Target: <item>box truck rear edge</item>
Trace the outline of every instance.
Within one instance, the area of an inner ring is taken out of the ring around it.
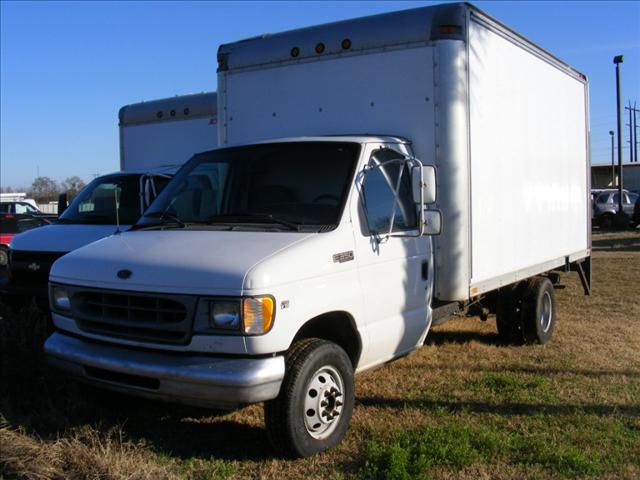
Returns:
[[[19,305],[34,296],[47,307],[47,285],[50,268],[54,261],[70,251],[114,233],[120,224],[120,230],[133,225],[179,167],[198,151],[209,150],[217,146],[217,104],[215,91],[196,94],[184,95],[123,106],[119,111],[120,171],[98,177],[88,184],[65,210],[59,210],[60,217],[56,224],[28,231],[16,237],[11,241],[9,275],[3,277],[0,289],[4,300]],[[114,189],[118,190],[118,218],[116,219]],[[66,206],[66,200],[58,203]]]
[[[51,363],[82,381],[134,395],[184,403],[228,408],[264,401],[268,435],[278,453],[306,457],[337,445],[345,435],[354,405],[354,374],[403,355],[422,345],[431,325],[454,313],[496,313],[499,335],[511,342],[545,343],[550,340],[557,317],[554,288],[562,272],[577,269],[587,292],[590,286],[590,238],[587,82],[583,75],[469,4],[446,4],[340,22],[251,39],[219,47],[218,81],[219,143],[227,147],[194,156],[179,172],[132,230],[77,250],[54,263],[50,277],[51,309],[57,330],[44,346]],[[99,298],[127,308],[99,311],[92,307]],[[151,323],[137,305],[152,305],[159,322]],[[527,121],[514,127],[511,111]]]

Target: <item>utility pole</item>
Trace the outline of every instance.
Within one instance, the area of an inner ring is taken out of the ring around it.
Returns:
[[[636,103],[634,100],[633,115],[633,142],[634,154],[635,162],[638,162],[638,156],[637,149],[638,145],[637,134],[637,125],[636,114],[638,111],[638,109],[636,109]]]
[[[627,124],[629,127],[629,162],[632,163],[637,160],[637,157],[634,161],[634,137],[633,124],[634,124],[632,115],[635,115],[635,108],[631,107],[631,103],[629,100],[629,106],[624,108],[629,111],[629,124]]]
[[[620,63],[623,63],[623,55],[616,55],[613,60],[616,70],[616,95],[617,117],[617,135],[618,157],[618,166],[619,170],[618,175],[618,225],[622,225],[624,213],[623,208],[623,177],[622,154],[622,142],[621,135],[622,125],[621,110],[620,87]]]
[[[609,133],[611,140],[611,176],[612,174],[611,181],[611,187],[615,187],[615,177],[614,156],[614,131],[610,129]]]

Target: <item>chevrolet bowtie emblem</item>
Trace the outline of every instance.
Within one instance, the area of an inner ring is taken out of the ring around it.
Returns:
[[[28,269],[34,272],[39,270],[41,268],[40,265],[34,262],[27,266]]]

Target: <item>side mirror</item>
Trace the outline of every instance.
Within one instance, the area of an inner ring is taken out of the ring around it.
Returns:
[[[422,166],[414,166],[412,169],[412,186],[414,202],[418,204],[430,204],[435,202],[437,190],[436,185],[436,172],[435,167],[428,165],[424,165]]]
[[[440,235],[442,228],[442,218],[441,211],[437,210],[424,210],[424,224],[423,235],[431,236],[432,235]]]
[[[150,176],[145,176],[143,182],[143,206],[142,211],[146,210],[153,200],[154,195],[152,181]]]
[[[57,215],[60,216],[66,209],[68,205],[68,197],[66,191],[65,193],[61,193],[58,197],[57,211]]]

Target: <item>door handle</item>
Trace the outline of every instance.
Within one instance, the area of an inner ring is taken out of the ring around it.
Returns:
[[[428,268],[429,264],[428,261],[423,261],[423,262],[421,266],[421,271],[423,280],[427,280],[428,278]]]

